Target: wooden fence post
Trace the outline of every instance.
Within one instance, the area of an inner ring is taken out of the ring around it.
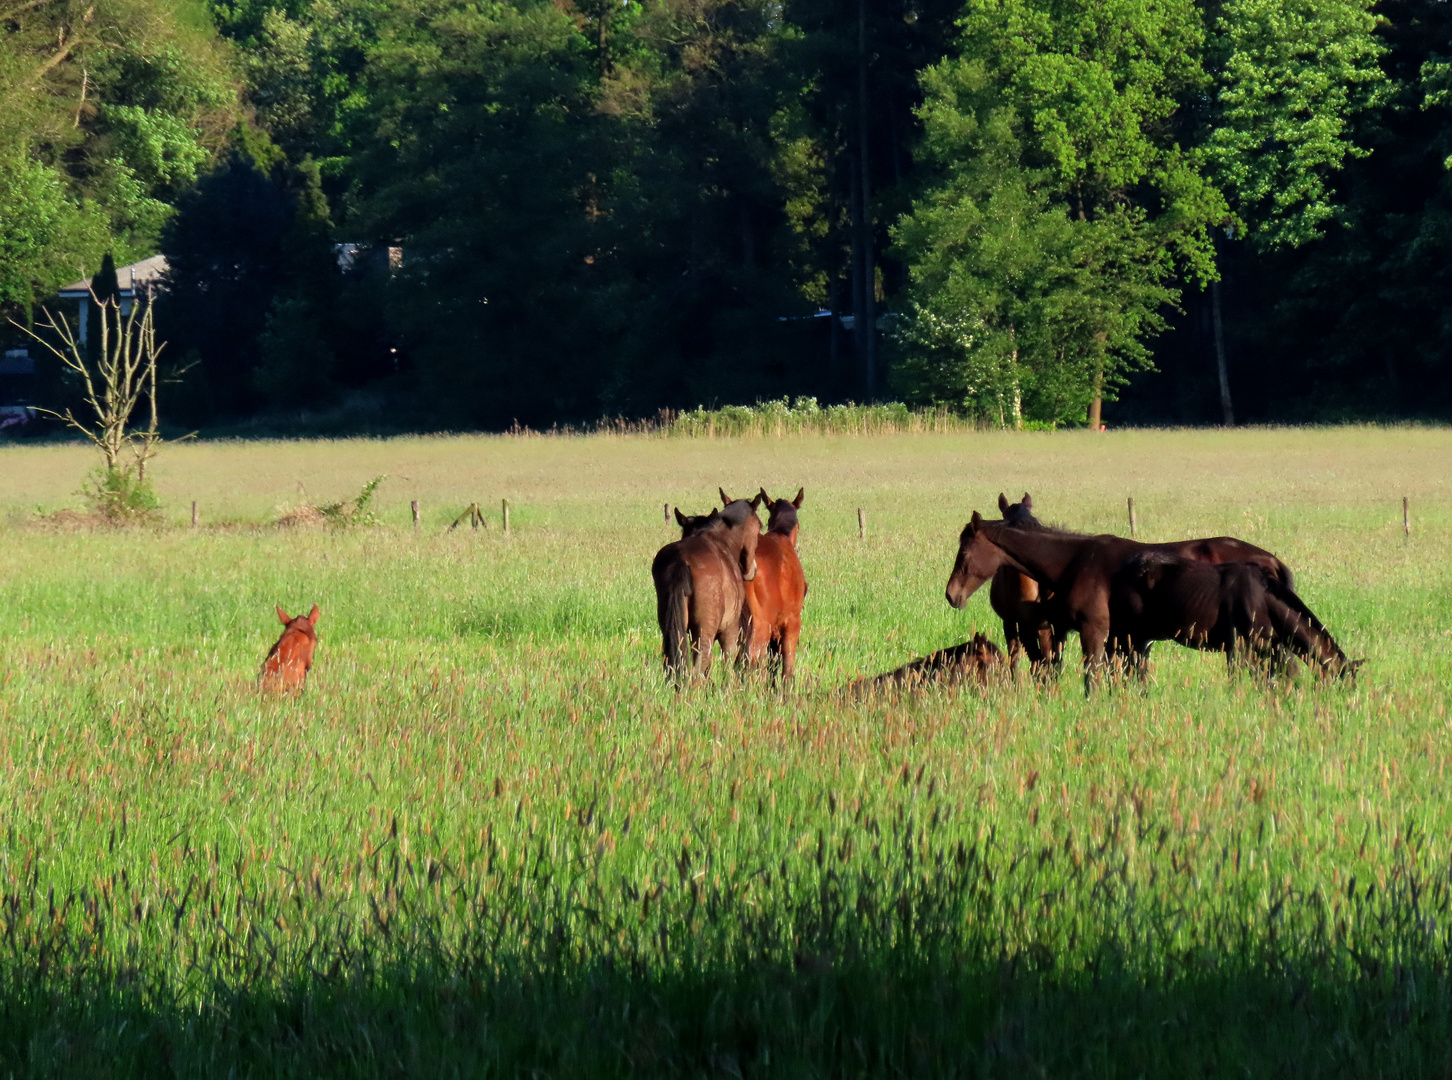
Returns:
[[[1137,522],[1133,497],[1128,497],[1127,501],[1130,537],[1134,538],[1136,534]]]
[[[1410,534],[1409,505],[1409,497],[1404,496],[1402,502],[1403,515],[1404,537],[1409,538]]]
[[[510,505],[506,498],[501,500],[503,532],[508,536],[510,532]]]
[[[859,529],[859,539],[865,540],[866,530],[866,523],[865,512],[860,506],[857,510],[857,514]]]
[[[412,525],[415,532],[418,532],[420,521],[419,504],[418,500],[411,500],[410,507],[411,511]]]
[[[471,526],[474,531],[478,531],[482,515],[476,502],[471,504],[470,508],[471,518]]]
[[[199,519],[197,502],[194,499],[191,503],[191,528],[197,528]]]
[[[670,509],[670,505],[668,502],[663,504],[663,518],[666,523],[669,524],[671,519]]]

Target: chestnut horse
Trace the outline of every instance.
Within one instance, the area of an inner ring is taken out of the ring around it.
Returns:
[[[757,496],[768,508],[767,530],[760,538],[756,551],[758,574],[746,587],[746,660],[748,664],[758,663],[769,651],[772,657],[780,659],[783,679],[789,681],[794,677],[795,655],[801,627],[802,608],[808,588],[796,550],[799,528],[797,513],[804,499],[804,490],[800,488],[794,500],[772,500],[763,487]]]
[[[311,667],[318,638],[314,629],[321,613],[316,603],[307,616],[291,617],[278,605],[276,612],[285,629],[266,657],[260,678],[262,688],[281,691],[300,690]]]
[[[1125,613],[1119,598],[1133,593],[1124,575],[1131,573],[1131,560],[1163,560],[1168,564],[1196,564],[1201,562],[1164,549],[1175,545],[1150,545],[1110,535],[1087,537],[1047,529],[1026,530],[1002,523],[988,523],[976,512],[961,534],[958,555],[945,592],[950,605],[960,609],[973,592],[1005,565],[1030,576],[1053,592],[1054,622],[1079,632],[1084,656],[1086,694],[1108,657],[1111,640],[1116,650],[1129,643],[1141,655],[1163,624],[1148,628],[1113,624],[1113,612]],[[1328,671],[1346,671],[1335,645],[1310,647],[1305,636],[1295,633],[1289,620],[1272,621],[1271,645],[1308,658]],[[1298,613],[1312,639],[1327,634],[1277,572],[1259,563],[1246,562],[1257,570],[1265,581],[1273,583],[1276,602]],[[1187,602],[1158,616],[1165,619],[1202,613]],[[1244,609],[1261,601],[1244,592],[1228,599]],[[1251,589],[1227,574],[1228,589]]]
[[[1046,660],[1056,669],[1061,664],[1064,641],[1069,628],[1062,616],[1056,619],[1052,592],[1031,577],[1005,566],[995,574],[990,589],[990,604],[1003,621],[1011,664],[1020,648],[1026,653],[1035,672],[1043,672]],[[1245,562],[1263,567],[1288,589],[1293,588],[1293,576],[1289,568],[1272,553],[1234,537],[1220,536],[1193,540],[1140,545],[1143,549],[1174,555],[1209,564]],[[1019,503],[1009,503],[1002,492],[997,500],[1004,523],[1016,528],[1034,530],[1048,529],[1032,514],[1032,497],[1026,491]]]
[[[713,640],[720,643],[725,658],[733,658],[737,650],[746,583],[756,577],[756,548],[761,526],[755,511],[760,499],[728,501],[724,509],[692,518],[675,511],[683,532],[682,539],[666,545],[656,555],[651,570],[657,594],[657,615],[662,634],[664,666],[669,674],[678,677],[687,668],[687,639],[690,647],[690,666],[703,677],[709,673]]]

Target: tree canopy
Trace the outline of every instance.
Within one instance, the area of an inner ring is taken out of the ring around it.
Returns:
[[[269,410],[369,408],[386,400],[391,423],[422,427],[543,425],[800,393],[832,401],[897,395],[1006,425],[1214,419],[1216,354],[1249,418],[1434,411],[1452,406],[1444,300],[1452,31],[1432,0],[878,0],[208,0],[0,1],[0,307],[23,314],[67,280],[161,251],[171,264],[158,326],[176,362],[195,365],[169,406],[188,424],[229,421]]]

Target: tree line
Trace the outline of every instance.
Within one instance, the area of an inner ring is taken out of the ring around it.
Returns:
[[[1452,17],[1435,0],[418,0],[0,0],[0,306],[23,322],[67,280],[161,251],[170,261],[156,322],[179,380],[167,403],[177,423],[215,424],[308,411],[374,427],[540,426],[788,396],[932,404],[1003,426],[1446,415],[1452,405],[1448,190]]]

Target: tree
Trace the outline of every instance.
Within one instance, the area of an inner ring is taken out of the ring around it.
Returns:
[[[0,304],[15,313],[95,264],[107,249],[126,261],[151,255],[171,201],[222,144],[237,107],[231,69],[199,0],[28,0],[0,12],[0,206]]]
[[[20,327],[59,359],[63,366],[79,378],[90,417],[78,418],[70,408],[55,415],[86,437],[101,451],[103,466],[86,489],[99,513],[112,520],[120,521],[150,513],[158,505],[145,471],[161,446],[158,405],[158,358],[163,347],[155,339],[154,306],[150,299],[135,298],[124,315],[119,297],[92,290],[91,301],[99,313],[95,356],[90,358],[65,319],[45,310],[44,335]],[[143,427],[132,426],[133,415],[139,406],[147,410]]]
[[[1209,227],[1228,213],[1224,201],[1174,140],[1170,124],[1179,97],[1203,83],[1194,58],[1201,41],[1197,13],[1189,3],[1163,4],[1132,0],[1051,5],[1030,0],[996,0],[968,5],[958,55],[925,71],[921,161],[933,178],[893,234],[912,274],[900,341],[905,352],[903,385],[917,396],[982,413],[985,405],[962,399],[963,387],[988,388],[995,399],[1028,400],[1034,418],[1062,422],[1081,407],[1097,427],[1100,400],[1149,356],[1143,340],[1163,326],[1161,310],[1179,295],[1167,282],[1176,268],[1201,279],[1214,272]]]

